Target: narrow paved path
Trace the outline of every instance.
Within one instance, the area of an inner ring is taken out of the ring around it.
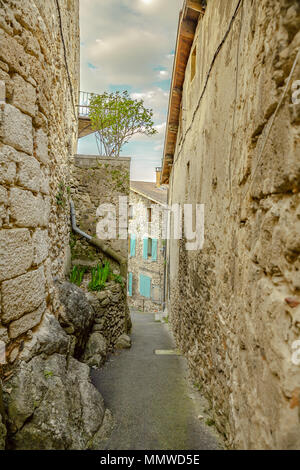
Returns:
[[[103,396],[107,407],[112,411],[116,422],[115,428],[110,439],[105,444],[106,450],[194,450],[217,449],[218,444],[208,427],[199,421],[193,400],[190,397],[190,390],[184,376],[185,370],[185,359],[179,356],[159,356],[154,354],[155,349],[173,349],[174,345],[166,325],[155,322],[153,314],[133,313],[132,348],[112,356],[103,368],[92,372],[92,380]]]

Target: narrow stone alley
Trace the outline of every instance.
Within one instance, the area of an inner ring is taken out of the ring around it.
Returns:
[[[146,313],[132,312],[133,329],[132,334],[132,348],[113,355],[103,368],[92,372],[92,381],[101,393],[107,406],[112,412],[115,419],[115,425],[111,436],[104,446],[104,450],[172,450],[214,450],[221,448],[216,437],[211,430],[199,418],[196,395],[187,381],[187,371],[184,357],[177,355],[156,355],[155,351],[167,351],[174,350],[174,343],[167,324],[155,322],[153,313]]]

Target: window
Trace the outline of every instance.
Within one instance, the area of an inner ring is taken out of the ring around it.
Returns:
[[[143,240],[143,259],[148,260],[148,259],[152,259],[152,261],[157,261],[157,256],[158,240],[156,239],[146,238],[144,239]]]
[[[196,46],[195,46],[192,53],[191,60],[191,82],[192,82],[196,74],[197,60],[197,50]]]
[[[152,221],[152,210],[151,208],[147,208],[147,219],[148,223],[151,223]]]
[[[129,205],[129,211],[128,213],[129,219],[133,219],[134,215],[134,207],[133,205]]]

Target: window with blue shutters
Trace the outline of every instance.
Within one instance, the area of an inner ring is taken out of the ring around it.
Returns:
[[[156,239],[152,239],[152,261],[157,261],[157,256],[158,240]]]
[[[131,235],[130,240],[130,257],[135,257],[136,251],[136,237],[135,235]]]
[[[151,298],[151,278],[147,276],[143,275],[140,275],[140,295],[146,298]]]
[[[128,294],[131,298],[132,297],[132,293],[133,277],[133,273],[129,273],[128,276]]]

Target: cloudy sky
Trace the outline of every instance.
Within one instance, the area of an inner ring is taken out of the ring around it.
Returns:
[[[153,137],[137,136],[128,144],[124,148],[122,155],[132,157],[131,179],[136,180],[153,181],[155,177],[155,166],[160,166],[162,155],[169,94],[179,12],[184,0],[80,0],[81,10],[81,90],[100,94],[104,91],[128,90],[133,98],[143,98],[146,106],[153,108],[155,125],[159,133]],[[98,153],[94,135],[80,139],[78,153],[93,154]]]

